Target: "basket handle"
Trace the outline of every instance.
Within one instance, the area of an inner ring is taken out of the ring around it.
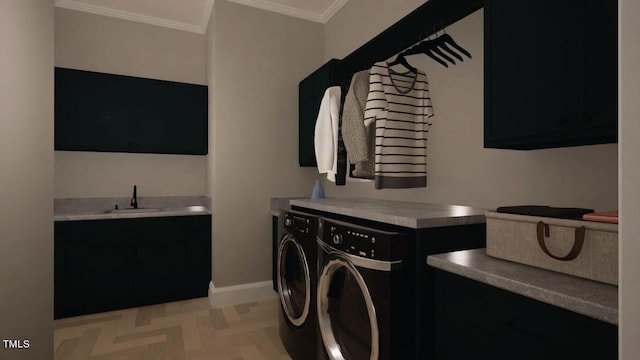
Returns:
[[[569,253],[565,256],[560,257],[552,254],[547,247],[545,241],[545,237],[549,237],[549,225],[541,221],[537,222],[537,237],[539,245],[544,252],[546,254],[552,258],[562,261],[570,261],[576,258],[580,253],[584,243],[585,235],[585,226],[575,228],[575,238],[574,243]]]

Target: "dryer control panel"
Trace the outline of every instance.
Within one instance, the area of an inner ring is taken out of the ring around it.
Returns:
[[[390,261],[403,259],[406,253],[407,234],[393,232],[389,232],[331,220],[325,220],[323,225],[324,229],[322,241],[335,249],[360,257],[372,259]]]

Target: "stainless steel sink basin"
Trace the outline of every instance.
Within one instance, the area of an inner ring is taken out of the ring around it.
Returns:
[[[137,214],[146,213],[169,212],[202,212],[209,211],[208,207],[202,206],[188,206],[184,207],[160,208],[138,208],[136,209],[132,208],[110,209],[103,212],[109,214]]]
[[[207,207],[203,206],[186,206],[186,207],[166,208],[162,210],[167,211],[171,211],[190,212],[199,212],[206,211],[210,210]]]
[[[123,209],[114,209],[106,210],[105,213],[120,214],[126,214],[143,213],[156,212],[163,211],[163,209],[159,208],[125,208]]]

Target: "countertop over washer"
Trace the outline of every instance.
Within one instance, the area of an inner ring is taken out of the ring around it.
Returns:
[[[373,199],[351,198],[327,198],[318,200],[312,199],[291,199],[289,205],[320,211],[337,214],[399,226],[416,229],[484,223],[486,209],[482,209],[465,206],[407,202]]]

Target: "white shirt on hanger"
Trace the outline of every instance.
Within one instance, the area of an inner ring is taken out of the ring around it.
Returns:
[[[315,127],[314,146],[318,169],[319,173],[326,173],[329,181],[336,182],[337,166],[339,120],[339,113],[341,94],[341,90],[339,86],[327,88],[322,99]]]

